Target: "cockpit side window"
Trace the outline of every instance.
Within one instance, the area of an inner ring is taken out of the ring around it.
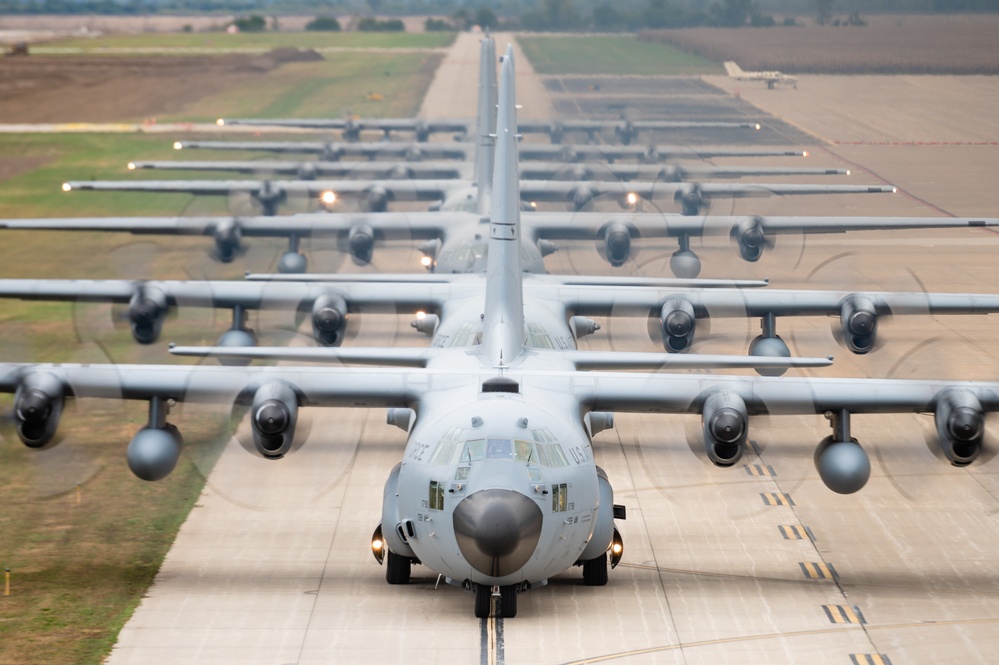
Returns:
[[[462,441],[465,430],[463,428],[453,427],[446,431],[430,459],[430,464],[450,464],[457,460],[453,459],[458,448],[458,444]]]

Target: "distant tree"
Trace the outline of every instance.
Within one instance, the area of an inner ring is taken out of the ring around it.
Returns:
[[[723,27],[740,27],[746,24],[749,19],[755,11],[752,0],[725,0],[720,4],[716,2],[712,4],[709,11],[711,15],[714,24]]]
[[[487,29],[494,29],[499,25],[499,21],[495,13],[487,7],[481,7],[475,12],[474,23],[484,30]]]
[[[248,17],[241,17],[234,20],[233,24],[238,28],[240,32],[263,32],[266,28],[266,21],[263,16],[257,14],[253,14]]]
[[[332,31],[337,32],[341,31],[341,25],[335,17],[317,17],[305,24],[305,30],[312,31]]]
[[[368,32],[391,32],[396,31],[401,32],[405,32],[405,27],[402,21],[398,19],[379,20],[371,17],[366,17],[359,20],[355,28],[359,31]]]
[[[620,10],[607,2],[594,7],[593,14],[593,28],[597,31],[621,31],[633,27],[634,20],[633,16]],[[662,27],[658,25],[652,25],[646,24],[646,27]],[[652,0],[655,2],[661,0]]]
[[[834,0],[816,0],[817,22],[820,25],[825,25],[830,22]]]
[[[439,31],[443,32],[456,31],[456,26],[445,20],[429,17],[425,20],[424,27],[425,32],[435,32]]]

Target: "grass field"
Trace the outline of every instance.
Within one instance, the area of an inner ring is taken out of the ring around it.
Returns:
[[[403,117],[415,115],[428,85],[442,58],[441,54],[395,55],[376,53],[335,53],[326,55],[323,61],[285,64],[251,87],[230,87],[188,106],[183,113],[161,118],[170,121],[213,120],[218,117],[342,117],[350,115],[362,115],[370,117]]]
[[[665,75],[689,75],[722,73],[720,66],[696,55],[689,54],[666,44],[650,42],[641,42],[632,36],[538,37],[528,37],[518,36],[518,41],[535,70],[540,74]]]
[[[281,32],[244,33],[232,35],[222,32],[207,32],[203,33],[167,33],[111,34],[106,36],[77,38],[54,41],[38,47],[38,53],[56,52],[60,49],[82,49],[88,52],[111,49],[155,49],[182,55],[187,50],[216,50],[220,52],[245,49],[260,50],[291,47],[319,49],[323,48],[422,49],[442,48],[452,44],[456,33],[383,33]]]
[[[164,481],[149,483],[136,479],[127,468],[124,451],[132,435],[146,422],[146,405],[87,400],[67,409],[61,428],[68,440],[46,452],[30,451],[16,440],[10,419],[11,397],[0,397],[0,566],[12,570],[11,596],[0,598],[0,663],[101,663],[151,582],[184,519],[202,491],[204,478],[231,429],[229,410],[185,407],[170,418],[185,435],[185,450],[176,471]],[[59,184],[68,179],[119,179],[186,176],[130,173],[124,167],[130,159],[178,158],[171,145],[176,136],[135,134],[30,134],[0,136],[0,172],[16,174],[0,182],[0,217],[208,214],[230,212],[224,198],[166,194],[62,192]],[[440,55],[347,54],[332,54],[326,62],[286,64],[251,90],[224,90],[198,101],[175,119],[209,119],[224,115],[330,115],[346,111],[384,115],[414,114]],[[133,342],[118,306],[0,301],[0,361],[107,362],[179,362],[166,353],[165,342],[209,344],[226,328],[228,314],[187,308],[182,315],[167,318],[161,344],[143,348]],[[0,277],[129,278],[240,277],[247,263],[219,264],[208,260],[209,243],[205,238],[149,239],[124,234],[8,232],[0,232]],[[288,312],[256,316],[250,323],[261,332],[292,323]],[[368,106],[358,99],[369,91],[382,92],[385,100]],[[258,256],[277,258],[282,243],[258,243],[269,247]],[[205,152],[198,158],[233,157]]]

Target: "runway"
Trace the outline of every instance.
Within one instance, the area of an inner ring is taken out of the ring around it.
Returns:
[[[924,442],[933,429],[933,416],[857,416],[852,431],[871,454],[873,473],[867,488],[852,496],[838,496],[822,486],[812,464],[813,448],[829,429],[820,417],[773,416],[750,421],[754,449],[734,468],[718,469],[699,454],[699,419],[617,414],[615,429],[594,438],[594,453],[615,487],[615,502],[626,504],[625,555],[606,587],[583,587],[574,569],[521,596],[516,620],[474,620],[471,595],[439,582],[427,568],[416,567],[412,585],[388,587],[367,546],[379,517],[384,479],[403,453],[404,433],[385,424],[382,410],[331,410],[311,415],[311,435],[299,451],[276,463],[249,456],[235,438],[224,453],[147,596],[121,634],[108,663],[284,663],[373,662],[550,664],[557,663],[804,663],[827,664],[992,663],[999,646],[999,461],[957,469],[938,460]],[[926,152],[872,134],[862,146],[815,142],[813,165],[862,167],[852,182],[890,180],[903,190],[896,196],[808,197],[716,203],[713,212],[776,214],[997,214],[993,181],[997,157],[984,113],[971,102],[999,88],[999,82],[980,80],[973,86],[934,88],[909,102],[895,124],[918,126],[941,105],[969,115],[953,122],[955,146],[937,146]],[[906,233],[905,243],[884,232],[781,240],[758,264],[743,263],[725,238],[694,243],[704,262],[704,276],[771,277],[774,286],[995,292],[999,236],[985,230]],[[999,363],[995,343],[999,317],[926,317],[878,322],[884,346],[871,356],[854,356],[834,342],[831,319],[779,320],[779,330],[797,355],[835,354],[837,363],[815,375],[996,379]],[[802,77],[798,91],[756,91],[741,83],[741,97],[799,130],[834,142],[850,125],[881,111],[872,85],[868,104],[824,86],[821,77]],[[406,316],[352,318],[353,344],[427,343],[408,327]],[[583,339],[580,347],[653,350],[644,320],[607,320],[600,334]],[[741,351],[757,332],[759,321],[713,321],[702,351]],[[547,261],[552,272],[614,272],[599,261],[592,243],[564,247]],[[624,272],[662,275],[673,247],[665,241],[643,246]],[[447,59],[477,68],[477,39],[463,34]],[[416,264],[415,254],[377,251],[376,269]],[[522,95],[517,100],[529,107],[558,107],[543,84]],[[814,104],[827,107],[829,116],[810,116]],[[906,142],[921,134],[906,128]]]

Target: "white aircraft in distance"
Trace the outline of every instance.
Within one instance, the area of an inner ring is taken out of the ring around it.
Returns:
[[[851,414],[933,413],[941,451],[954,465],[967,466],[982,454],[986,414],[999,410],[999,383],[932,380],[828,379],[805,377],[754,377],[672,373],[645,369],[623,372],[603,368],[627,366],[627,353],[575,351],[569,339],[538,338],[529,319],[553,320],[558,311],[526,311],[520,262],[513,57],[509,48],[503,62],[485,294],[461,343],[450,347],[442,338],[434,348],[356,350],[356,361],[385,367],[141,365],[0,363],[0,391],[14,394],[14,422],[20,439],[34,449],[52,445],[67,398],[117,398],[148,402],[148,421],[128,443],[128,466],[141,478],[155,481],[171,473],[182,451],[178,428],[167,420],[172,403],[191,402],[249,405],[250,428],[256,453],[273,461],[291,453],[301,407],[389,408],[389,422],[408,432],[400,462],[387,472],[383,502],[370,545],[390,584],[409,583],[413,564],[421,563],[451,585],[473,592],[475,617],[515,617],[520,593],[543,588],[551,578],[580,565],[584,585],[603,586],[625,547],[615,523],[626,511],[615,505],[612,483],[596,462],[601,452],[592,437],[612,425],[612,412],[701,415],[705,454],[715,465],[731,467],[747,448],[750,416],[825,415],[832,425],[831,434],[814,448],[816,472],[829,489],[844,494],[860,491],[872,474],[869,456],[851,432]],[[339,446],[335,427],[306,445]],[[297,349],[273,349],[270,358],[296,357]],[[657,445],[677,445],[662,436]]]
[[[726,61],[724,65],[729,77],[737,80],[756,81],[762,81],[766,82],[769,89],[773,89],[778,84],[791,84],[795,89],[797,86],[797,78],[793,76],[784,74],[778,71],[753,71],[749,72],[742,70],[736,62],[732,61]]]

